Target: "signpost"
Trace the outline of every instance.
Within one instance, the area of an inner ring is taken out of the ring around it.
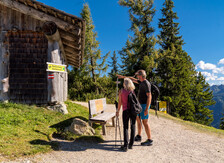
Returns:
[[[159,111],[162,112],[167,113],[167,102],[165,101],[160,101],[159,104]]]
[[[52,72],[59,72],[66,73],[66,69],[67,65],[58,64],[52,63],[47,62],[47,71]]]

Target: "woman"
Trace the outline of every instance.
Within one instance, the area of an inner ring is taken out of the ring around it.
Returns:
[[[123,108],[123,115],[122,113],[123,122],[124,140],[124,146],[121,147],[122,150],[126,152],[129,149],[127,148],[132,149],[133,143],[134,143],[135,129],[136,116],[134,116],[130,113],[130,109],[128,107],[128,96],[131,91],[134,91],[135,87],[132,81],[128,78],[124,78],[124,82],[123,85],[124,89],[123,89],[119,92],[119,96],[118,109],[116,113],[116,116],[119,116],[119,112],[122,104]],[[131,122],[131,137],[129,143],[128,142],[128,130],[129,118]]]

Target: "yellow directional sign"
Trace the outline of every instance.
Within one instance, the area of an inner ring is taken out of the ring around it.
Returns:
[[[167,102],[165,101],[160,101],[159,104],[159,111],[166,113],[167,113]]]
[[[46,63],[48,64],[48,68],[47,71],[60,72],[65,72],[66,70],[66,65],[62,65],[50,63]]]

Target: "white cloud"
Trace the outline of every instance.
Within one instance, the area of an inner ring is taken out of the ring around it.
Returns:
[[[224,58],[220,60],[219,60],[218,64],[224,64]]]
[[[210,63],[206,63],[203,61],[198,61],[200,62],[196,65],[196,69],[199,68],[203,70],[216,70],[217,69],[216,65]]]
[[[221,69],[220,68],[216,68],[211,71],[214,73],[220,73],[221,71]]]
[[[205,77],[210,76],[211,76],[211,73],[207,72],[201,72],[203,76],[204,74]]]
[[[205,78],[207,82],[211,85],[217,85],[224,84],[224,58],[223,58],[221,59],[220,59],[218,63],[216,65],[211,63],[206,63],[202,60],[197,63],[199,64],[196,64],[195,68],[198,72],[200,71],[204,71],[200,73],[202,73],[202,74]]]
[[[213,74],[215,73],[210,74],[212,73],[206,72],[202,72],[201,71],[202,75],[204,75],[207,81],[212,80],[213,81],[217,79],[219,77]]]
[[[224,74],[224,67],[220,67],[219,70],[220,68],[220,73],[223,74]]]
[[[223,81],[224,81],[224,77],[220,77],[216,80]]]

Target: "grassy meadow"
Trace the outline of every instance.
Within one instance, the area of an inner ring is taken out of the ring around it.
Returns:
[[[48,110],[42,107],[32,106],[19,104],[9,103],[5,104],[0,102],[0,157],[12,158],[16,157],[36,154],[58,149],[58,143],[51,140],[53,134],[61,137],[64,139],[73,140],[79,137],[75,135],[70,133],[64,133],[64,128],[68,126],[72,123],[72,118],[78,117],[86,121],[88,120],[88,109],[80,105],[75,104],[71,102],[66,102],[67,108],[70,114],[64,115],[60,113]]]

